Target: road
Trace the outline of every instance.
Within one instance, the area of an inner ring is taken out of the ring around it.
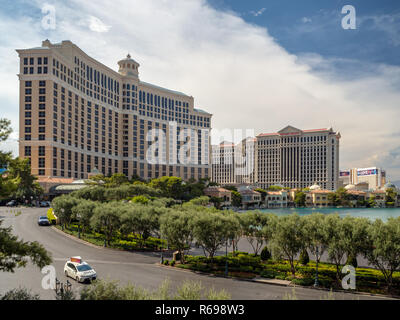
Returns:
[[[66,236],[50,227],[41,227],[37,225],[37,218],[41,215],[46,215],[47,208],[11,208],[0,207],[0,219],[4,219],[3,226],[12,226],[15,234],[25,241],[38,241],[50,252],[53,258],[53,265],[56,269],[58,279],[64,283],[67,279],[63,272],[64,264],[69,257],[78,255],[91,264],[98,273],[98,277],[103,279],[118,280],[123,284],[129,283],[153,290],[157,289],[165,279],[170,279],[173,288],[186,280],[200,281],[205,288],[224,289],[231,295],[232,299],[282,299],[285,294],[292,294],[292,288],[267,284],[203,275],[185,271],[162,267],[156,264],[160,259],[159,253],[144,253],[120,251],[88,245]],[[54,291],[42,289],[41,283],[43,276],[38,267],[28,264],[26,268],[17,269],[15,273],[0,272],[0,294],[17,287],[26,287],[39,294],[42,299],[54,299]],[[296,287],[295,292],[297,299],[320,299],[326,297],[327,291]],[[355,294],[340,292],[335,292],[334,296],[336,300],[381,299],[381,297]],[[74,292],[79,296],[79,291],[88,284],[79,284],[69,278],[72,283]],[[19,215],[14,214],[21,211]]]

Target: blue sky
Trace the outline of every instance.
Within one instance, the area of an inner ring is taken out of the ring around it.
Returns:
[[[324,56],[355,59],[366,62],[386,63],[400,66],[400,2],[396,0],[354,0],[350,1],[332,0],[303,0],[299,1],[287,0],[254,0],[250,1],[234,0],[210,0],[209,3],[214,7],[220,10],[231,10],[240,16],[246,21],[267,28],[270,35],[274,37],[280,45],[293,54],[297,54],[305,52],[313,52]],[[341,13],[342,7],[348,4],[352,5],[356,8],[357,30],[344,30],[341,26],[341,20],[345,15]]]
[[[348,1],[326,0],[254,0],[250,1],[206,0],[105,0],[90,1],[69,0],[18,0],[3,2],[0,11],[0,117],[6,117],[12,120],[14,132],[10,140],[2,144],[0,148],[18,152],[18,56],[15,49],[41,46],[41,41],[47,38],[54,43],[69,39],[91,56],[116,71],[117,62],[129,52],[140,65],[139,79],[192,95],[196,106],[213,114],[212,125],[214,129],[252,129],[254,133],[278,131],[288,124],[303,129],[332,127],[341,133],[340,168],[380,166],[386,168],[391,180],[400,180],[400,107],[400,1],[352,0]],[[345,31],[341,26],[341,9],[346,3],[356,8],[357,29]],[[53,6],[56,14],[56,29],[44,29],[41,23],[44,15],[41,10],[47,5]]]

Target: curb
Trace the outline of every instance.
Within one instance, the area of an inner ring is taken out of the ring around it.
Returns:
[[[259,283],[278,286],[289,287],[296,287],[300,288],[317,290],[329,292],[331,291],[331,289],[324,288],[320,287],[314,288],[316,287],[310,287],[293,284],[289,282],[287,284],[283,283],[279,283],[274,281],[270,281],[273,279],[248,279],[229,276],[227,277],[199,271],[187,269],[182,269],[177,267],[173,267],[160,264],[161,263],[156,263],[157,266],[176,270],[186,272],[188,272],[215,277],[237,280]],[[376,294],[356,291],[352,292],[341,290],[333,290],[332,292],[348,294],[362,295],[372,297],[395,299],[397,300],[400,299],[400,296],[391,296],[380,294]],[[287,281],[286,279],[282,281]]]
[[[104,247],[102,246],[98,246],[91,243],[82,239],[80,239],[74,236],[62,231],[57,228],[53,226],[51,226],[52,230],[53,230],[59,233],[60,234],[64,235],[64,236],[74,240],[82,244],[84,244],[94,248],[101,249],[113,249],[111,248]]]

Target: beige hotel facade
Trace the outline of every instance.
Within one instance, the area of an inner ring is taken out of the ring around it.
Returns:
[[[33,174],[42,177],[85,179],[95,168],[105,175],[116,173],[123,173],[129,177],[136,175],[146,179],[168,176],[178,176],[186,180],[192,178],[196,179],[211,176],[211,166],[209,162],[211,150],[209,132],[211,128],[211,114],[199,109],[194,108],[194,100],[191,96],[144,82],[139,79],[139,64],[128,55],[125,59],[118,61],[119,68],[117,72],[95,60],[70,41],[52,44],[49,40],[44,40],[41,47],[17,50],[20,60],[19,82],[20,86],[20,118],[19,153],[21,157],[30,159]],[[148,148],[152,148],[152,157],[148,156]],[[185,161],[181,161],[180,155],[184,155]]]
[[[340,133],[334,132],[332,128],[328,128],[309,130],[301,130],[291,126],[288,126],[277,132],[273,133],[264,133],[257,135],[255,139],[247,138],[237,145],[226,143],[213,146],[212,171],[212,180],[220,184],[254,185],[267,190],[268,186],[277,185],[292,188],[307,188],[316,183],[324,189],[334,190],[338,189],[339,175],[339,142],[341,137]],[[238,165],[234,162],[239,156],[246,159],[245,166]]]
[[[260,187],[265,189],[272,185],[280,185],[291,188],[305,188],[317,183],[322,189],[335,190],[338,188],[339,173],[339,144],[341,135],[330,128],[307,130],[301,130],[291,126],[288,126],[275,133],[261,133],[257,137],[255,164],[256,176],[256,184]]]

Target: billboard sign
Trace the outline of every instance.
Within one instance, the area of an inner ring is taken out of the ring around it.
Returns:
[[[378,169],[374,168],[369,168],[371,169],[358,169],[357,172],[357,176],[363,176],[374,175],[378,174]]]
[[[340,175],[341,177],[345,176],[349,176],[350,175],[350,171],[346,170],[348,171],[340,171]]]

